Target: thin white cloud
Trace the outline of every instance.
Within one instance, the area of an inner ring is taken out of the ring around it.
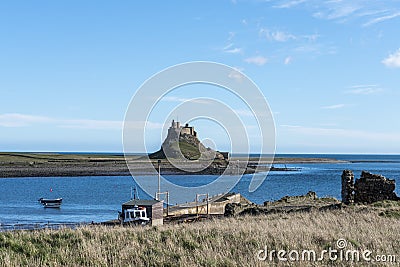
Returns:
[[[342,19],[342,20],[347,18],[355,14],[361,8],[355,3],[348,3],[344,4],[340,2],[336,2],[334,3],[338,5],[333,6],[327,9],[329,10],[325,12],[321,11],[314,13],[314,17],[319,18],[330,20]]]
[[[267,63],[267,58],[262,56],[253,56],[255,57],[250,57],[245,59],[245,62],[252,64],[259,65],[257,66],[262,66]]]
[[[242,52],[242,48],[236,47],[235,47],[233,42],[231,42],[235,35],[235,33],[230,31],[228,40],[229,42],[226,46],[222,48],[222,50],[224,53],[237,54]]]
[[[275,31],[277,32],[272,32],[270,36],[273,40],[280,42],[285,42],[289,40],[295,40],[296,38],[295,36],[289,33],[288,33],[281,31]]]
[[[381,88],[377,85],[354,85],[356,86],[351,86],[349,90],[348,90],[344,92],[348,94],[363,95],[368,95],[375,94],[383,92],[383,89]]]
[[[400,16],[400,6],[398,5],[398,1],[393,1],[383,0],[379,1],[361,0],[356,0],[352,1],[346,0],[327,0],[323,1],[319,0],[274,0],[272,6],[276,8],[297,8],[301,6],[311,12],[312,15],[317,18],[336,21],[342,23],[352,20],[361,20],[361,25],[368,26],[385,21],[394,19]]]
[[[301,37],[309,41],[316,41],[321,35],[314,33],[314,34],[304,35]]]
[[[304,45],[300,45],[294,48],[295,53],[296,52],[305,53],[313,53],[320,54],[321,46],[322,45],[314,44],[306,44]]]
[[[370,132],[350,129],[330,128],[309,127],[296,125],[280,125],[281,127],[286,129],[297,134],[301,134],[309,136],[317,136],[333,138],[340,138],[361,140],[365,140],[378,142],[382,142],[383,139],[386,142],[400,142],[400,134],[396,133],[392,133]]]
[[[321,123],[320,126],[325,127],[335,127],[338,125],[335,123]]]
[[[292,61],[292,57],[289,56],[285,58],[284,63],[286,65],[290,64]]]
[[[234,68],[234,70],[233,71],[229,73],[228,77],[235,80],[240,83],[241,82],[242,82],[245,77],[244,76],[242,73],[242,71],[245,69],[241,68]]]
[[[273,6],[276,8],[291,8],[303,3],[307,1],[305,0],[295,0],[291,1],[285,2],[284,3],[277,5]]]
[[[122,121],[99,120],[60,120],[58,127],[64,128],[83,129],[96,129],[100,130],[101,129],[105,130],[122,129],[123,123]]]
[[[229,50],[224,50],[225,53],[236,54],[237,54],[242,52],[242,49],[240,48],[235,47],[237,48],[227,49]]]
[[[223,46],[222,50],[224,50],[224,51],[232,48],[234,44],[232,43],[227,44],[224,48]]]
[[[50,125],[55,127],[66,128],[94,129],[122,129],[123,121],[98,120],[78,119],[67,119],[57,118],[42,116],[23,114],[15,113],[8,113],[6,114],[0,114],[0,127],[7,127],[11,128],[20,127],[27,127],[39,125]]]
[[[270,30],[265,28],[261,28],[259,31],[259,35],[267,38],[268,40],[273,41],[282,42],[286,42],[291,40],[295,40],[298,38],[294,35],[283,31],[278,30],[276,31],[270,31]]]
[[[391,54],[386,58],[383,60],[382,61],[383,64],[388,67],[395,68],[399,68],[400,66],[400,49],[398,49],[395,53]]]
[[[201,104],[210,104],[210,101],[206,100],[208,99],[200,98],[185,98],[173,96],[166,96],[161,99],[161,101],[170,102],[177,102],[181,103],[185,102],[189,102]]]
[[[162,125],[164,124],[148,121],[125,121],[124,123],[124,127],[130,129],[136,130],[151,129],[161,129],[166,125]]]
[[[368,26],[381,22],[395,18],[400,16],[400,12],[398,12],[393,14],[392,14],[379,17],[375,18],[371,20],[366,23],[363,24],[364,27]]]
[[[233,111],[235,112],[235,113],[240,116],[251,117],[255,117],[255,116],[251,110],[245,109],[237,109]]]
[[[37,116],[24,114],[14,113],[8,113],[6,114],[0,114],[0,126],[5,127],[22,127],[29,126],[33,124],[47,123],[53,121],[53,119],[48,117],[42,116]]]
[[[289,128],[302,128],[302,126],[298,125],[292,125],[282,124],[284,125],[280,125],[280,127]]]
[[[359,88],[372,87],[376,87],[379,85],[373,84],[358,84],[360,85],[355,85],[348,87],[351,88]]]
[[[325,45],[318,43],[318,39],[320,35],[316,33],[310,34],[294,34],[286,31],[278,30],[272,30],[262,26],[259,30],[259,36],[271,42],[290,43],[294,44],[291,49],[291,53],[297,54],[298,53],[328,54],[335,53],[334,48],[329,47],[325,47]],[[290,64],[292,59],[291,57],[287,57],[283,60],[285,65]]]
[[[345,107],[345,104],[336,104],[334,105],[324,106],[320,108],[324,109],[339,109]]]

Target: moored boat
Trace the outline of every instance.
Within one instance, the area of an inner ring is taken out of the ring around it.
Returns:
[[[62,198],[52,199],[48,199],[40,198],[38,201],[46,208],[60,208],[60,207],[62,203]]]
[[[148,219],[146,208],[144,207],[140,207],[136,205],[133,208],[124,210],[123,217],[123,223],[144,224],[142,225],[149,223],[150,219],[149,217]]]

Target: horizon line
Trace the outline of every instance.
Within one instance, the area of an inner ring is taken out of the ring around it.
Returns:
[[[310,152],[278,152],[273,155],[399,155],[400,157],[400,153],[379,153],[361,152],[363,153],[357,152],[345,152],[341,153],[333,152],[314,152],[316,153]],[[84,153],[91,154],[125,154],[123,151],[62,151],[44,150],[40,151],[36,150],[29,150],[25,151],[19,150],[13,151],[0,151],[0,153],[58,153],[81,154],[86,154]],[[234,153],[228,152],[232,155],[255,154],[261,155],[256,152],[240,152]],[[126,153],[126,154],[137,155],[149,154],[149,152],[134,152],[130,153]],[[269,154],[261,154],[262,155],[271,155]]]

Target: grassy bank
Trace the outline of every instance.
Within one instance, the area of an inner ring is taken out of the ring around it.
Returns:
[[[80,228],[76,230],[67,229],[0,233],[0,266],[164,266],[266,266],[272,263],[268,261],[259,261],[256,256],[257,252],[266,246],[270,249],[281,250],[314,250],[318,253],[324,249],[336,249],[336,241],[341,238],[347,239],[347,249],[370,249],[373,256],[377,254],[396,255],[400,260],[400,219],[396,216],[388,216],[377,209],[359,207],[335,211],[286,214],[276,214],[260,216],[231,218],[187,224],[169,225],[158,227],[139,227],[135,228],[123,227],[110,228],[98,226]],[[338,266],[347,266],[346,262],[329,262],[327,257],[323,262],[313,262],[303,261],[294,265],[308,266],[312,265],[325,266],[329,263]],[[275,259],[274,264],[283,265],[288,264],[284,262],[278,263]],[[365,266],[364,261],[354,265]]]

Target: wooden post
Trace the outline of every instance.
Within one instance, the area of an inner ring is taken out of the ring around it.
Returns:
[[[196,194],[196,214],[198,217],[198,194]]]
[[[206,200],[207,204],[207,217],[209,214],[209,195],[207,192],[207,197],[206,195],[207,198],[207,202]]]
[[[169,191],[165,192],[167,193],[167,218],[169,215]]]
[[[161,160],[158,160],[158,192],[157,190],[158,194],[161,192],[160,189],[160,166]],[[157,200],[159,200],[158,198]],[[159,196],[158,197],[159,199]]]

